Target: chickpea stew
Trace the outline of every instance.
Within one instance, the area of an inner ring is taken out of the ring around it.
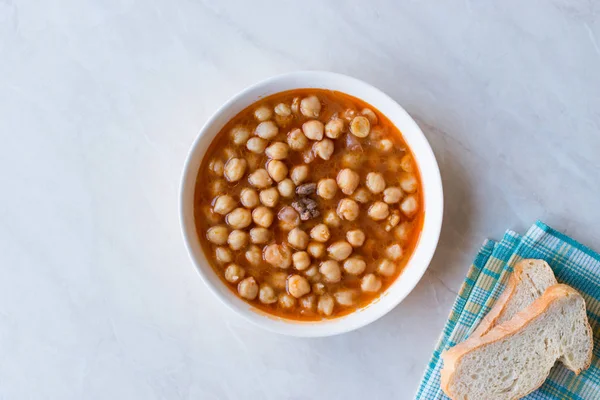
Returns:
[[[411,152],[398,129],[383,115],[365,102],[343,93],[317,89],[297,89],[266,97],[241,112],[224,127],[211,144],[202,162],[197,178],[194,203],[195,221],[202,248],[216,273],[241,298],[267,313],[288,319],[317,320],[345,315],[372,302],[401,274],[417,243],[424,219],[421,178]]]

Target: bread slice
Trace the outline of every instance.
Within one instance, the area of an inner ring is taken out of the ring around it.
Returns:
[[[584,300],[578,292],[567,285],[557,284],[547,289],[545,293],[524,310],[516,314],[512,319],[497,326],[481,337],[473,337],[447,351],[443,355],[444,365],[441,374],[441,383],[443,391],[453,400],[498,400],[519,399],[541,386],[556,361],[561,360],[564,365],[577,374],[591,364],[593,346],[592,333],[587,317]]]
[[[475,337],[483,336],[491,329],[495,326],[509,320],[517,313],[527,307],[543,294],[548,287],[558,283],[551,268],[544,260],[532,259],[524,259],[517,263],[511,275],[504,291],[490,311],[482,320],[478,327],[470,336]]]

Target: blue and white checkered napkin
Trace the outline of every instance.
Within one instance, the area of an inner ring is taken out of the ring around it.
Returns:
[[[588,318],[594,334],[594,348],[592,366],[577,377],[558,362],[541,388],[529,395],[525,399],[579,399],[583,400],[600,399],[600,255],[569,237],[539,221],[523,236],[508,230],[501,241],[487,240],[476,257],[462,286],[420,385],[416,398],[420,400],[448,399],[440,389],[441,352],[466,339],[493,305],[503,290],[514,265],[523,258],[545,259],[552,268],[559,282],[568,284],[578,290],[586,301]]]

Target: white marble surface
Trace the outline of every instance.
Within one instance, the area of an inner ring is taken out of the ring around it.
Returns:
[[[600,4],[584,0],[359,2],[279,1],[64,0],[60,1],[0,0],[0,399],[411,399],[469,264],[485,237],[499,238],[507,227],[522,231],[538,217],[599,250],[600,246]],[[283,337],[256,330],[226,309],[207,291],[190,263],[181,240],[177,216],[178,181],[184,157],[201,124],[222,102],[249,84],[275,74],[298,69],[324,69],[355,75],[385,90],[419,120],[438,157],[444,179],[447,210],[439,249],[424,279],[406,301],[381,320],[355,332],[336,337],[312,340]]]

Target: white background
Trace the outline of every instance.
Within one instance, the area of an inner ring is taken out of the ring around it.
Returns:
[[[53,1],[0,0],[0,399],[411,399],[471,260],[486,237],[499,238],[507,227],[523,232],[537,217],[599,250],[600,246],[600,4],[583,0],[485,1],[235,1],[141,0]],[[402,304],[378,322],[352,333],[324,339],[294,339],[259,331],[230,312],[209,293],[189,261],[181,239],[177,216],[179,177],[187,151],[201,125],[227,98],[254,82],[276,74],[301,69],[323,69],[354,75],[386,91],[418,120],[439,159],[445,188],[446,215],[440,245],[431,266],[418,287]]]

